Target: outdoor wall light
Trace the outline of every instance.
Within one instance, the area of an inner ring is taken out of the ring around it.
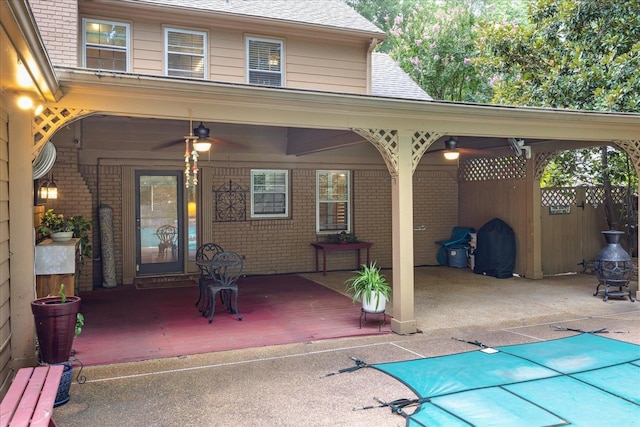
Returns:
[[[32,99],[28,96],[24,95],[20,95],[17,99],[17,104],[19,108],[23,110],[27,110],[32,109],[34,104]]]
[[[54,199],[58,199],[58,188],[56,183],[52,175],[51,179],[47,178],[40,186],[38,192],[39,198],[43,200]]]

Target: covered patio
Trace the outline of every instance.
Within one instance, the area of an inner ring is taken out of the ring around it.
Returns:
[[[344,293],[344,281],[353,274],[349,271],[292,275],[256,276],[241,279],[239,308],[244,320],[239,321],[220,306],[211,325],[199,314],[194,304],[198,293],[197,286],[137,290],[134,285],[112,290],[100,290],[85,296],[82,309],[86,322],[83,332],[75,341],[76,357],[87,366],[138,361],[155,358],[172,358],[205,353],[299,343],[319,342],[331,339],[389,335],[391,331],[388,320],[378,331],[378,319],[369,317],[369,323],[359,328],[360,303],[353,304]],[[536,281],[517,277],[502,279],[475,274],[471,270],[437,266],[415,268],[416,287],[415,302],[418,332],[429,335],[485,328],[500,328],[506,325],[562,322],[587,316],[603,316],[640,311],[640,306],[626,299],[611,299],[607,302],[593,295],[597,282],[595,276],[584,273],[546,277]],[[391,271],[382,272],[391,279]],[[388,314],[393,315],[392,307],[388,307]]]

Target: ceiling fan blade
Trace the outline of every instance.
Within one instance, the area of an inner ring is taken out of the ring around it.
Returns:
[[[228,140],[215,137],[209,137],[202,140],[212,143],[212,149],[215,149],[215,147],[228,148],[236,150],[245,150],[248,148],[243,144],[238,143],[234,142]]]
[[[461,155],[475,156],[482,157],[490,157],[494,154],[486,150],[473,149],[467,148],[463,148],[459,147],[457,150],[461,153]]]
[[[159,150],[175,146],[180,144],[184,145],[185,143],[184,137],[183,139],[171,141],[166,142],[158,144],[153,147],[153,150]]]

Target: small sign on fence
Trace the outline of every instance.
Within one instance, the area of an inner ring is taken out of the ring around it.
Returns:
[[[561,205],[559,206],[549,206],[549,214],[552,215],[558,215],[569,214],[571,213],[571,209],[570,205]]]

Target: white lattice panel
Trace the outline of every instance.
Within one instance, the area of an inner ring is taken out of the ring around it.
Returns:
[[[463,181],[486,181],[491,180],[524,179],[526,176],[526,158],[513,156],[506,157],[482,157],[466,160],[460,163],[459,179]]]

